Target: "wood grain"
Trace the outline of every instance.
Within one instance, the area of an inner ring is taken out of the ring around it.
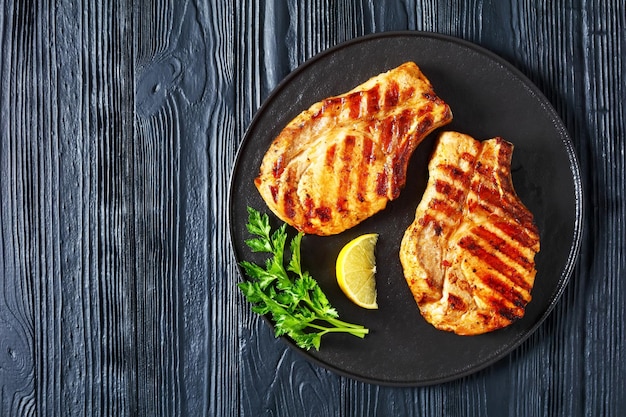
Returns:
[[[495,1],[465,0],[453,3],[437,0],[411,1],[338,0],[190,1],[6,1],[0,3],[0,400],[0,416],[60,415],[127,416],[379,416],[540,416],[623,415],[626,411],[626,304],[625,191],[626,7],[622,0]],[[519,348],[499,362],[471,376],[445,384],[419,388],[380,387],[344,378],[311,363],[274,336],[263,320],[252,314],[234,284],[240,279],[229,243],[228,184],[237,149],[254,114],[282,79],[304,61],[340,42],[371,33],[406,29],[433,31],[453,35],[483,46],[513,63],[542,90],[563,120],[577,149],[585,191],[585,237],[580,259],[564,295],[546,322]]]

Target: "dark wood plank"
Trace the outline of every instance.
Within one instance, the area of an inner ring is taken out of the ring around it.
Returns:
[[[625,268],[625,140],[626,7],[621,0],[555,2],[462,0],[452,5],[440,0],[393,2],[336,0],[303,2],[292,0],[251,1],[241,5],[223,1],[195,2],[40,1],[3,2],[0,17],[0,410],[0,416],[51,415],[139,415],[162,416],[318,415],[323,416],[427,415],[466,416],[501,415],[621,415],[626,411]],[[237,149],[253,115],[275,86],[300,63],[331,46],[368,33],[405,29],[443,32],[480,44],[512,62],[544,92],[564,121],[578,151],[586,192],[585,239],[579,264],[556,310],[531,338],[508,357],[475,375],[438,386],[401,389],[371,385],[344,378],[310,363],[273,336],[264,322],[252,314],[234,284],[240,279],[230,250],[227,217],[228,180]]]
[[[25,7],[12,9],[4,6],[1,21],[1,90],[0,137],[0,188],[2,195],[0,214],[2,225],[2,243],[0,255],[0,265],[2,269],[2,296],[0,300],[0,413],[7,416],[32,415],[36,411],[35,385],[35,370],[36,354],[32,348],[35,330],[33,318],[34,314],[33,291],[36,284],[31,266],[33,254],[26,253],[21,250],[30,240],[30,228],[31,214],[22,208],[32,193],[33,185],[29,173],[28,155],[33,154],[32,145],[21,140],[30,134],[28,117],[21,111],[30,104],[24,96],[29,79],[25,60],[21,53],[21,49],[33,45],[32,35],[18,29],[26,24],[28,13]]]

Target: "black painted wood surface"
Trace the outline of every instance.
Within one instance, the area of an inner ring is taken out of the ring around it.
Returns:
[[[626,131],[626,7],[622,0],[383,1],[365,0],[174,1],[139,2],[123,1],[2,1],[0,17],[0,415],[187,416],[579,416],[626,415],[625,139]],[[240,278],[229,246],[226,213],[228,181],[237,148],[253,115],[279,81],[308,58],[343,41],[374,32],[409,29],[441,32],[474,42],[505,58],[529,77],[551,101],[570,132],[579,157],[585,192],[585,237],[578,265],[562,298],[547,321],[523,345],[498,363],[469,377],[441,385],[418,388],[378,387],[339,376],[311,364],[274,337],[264,322],[252,314],[234,285]]]

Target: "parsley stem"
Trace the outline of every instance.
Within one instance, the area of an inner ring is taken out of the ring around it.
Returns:
[[[249,218],[247,228],[254,237],[245,241],[253,252],[269,253],[273,256],[266,260],[265,267],[246,261],[239,263],[251,280],[237,284],[251,304],[254,312],[264,315],[271,315],[275,325],[275,336],[288,335],[303,349],[319,349],[321,336],[325,334],[343,332],[362,338],[370,331],[363,326],[339,320],[337,311],[332,307],[316,281],[307,272],[302,270],[300,255],[300,245],[303,234],[299,232],[290,242],[291,259],[285,268],[286,223],[272,232],[268,216],[248,207]]]
[[[308,323],[308,327],[319,329],[317,330],[322,330],[321,335],[328,333],[335,332],[347,332],[351,334],[362,338],[369,333],[369,329],[362,327],[358,328],[346,327],[327,327],[315,324],[316,323]]]

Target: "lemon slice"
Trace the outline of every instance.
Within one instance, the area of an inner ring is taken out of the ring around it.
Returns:
[[[375,278],[376,268],[375,254],[374,251],[378,238],[378,234],[371,233],[359,236],[348,243],[343,247],[338,256],[336,266],[336,273],[338,285],[349,299],[356,304],[367,309],[377,309],[378,307],[376,300],[377,295]]]

